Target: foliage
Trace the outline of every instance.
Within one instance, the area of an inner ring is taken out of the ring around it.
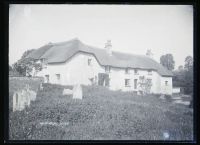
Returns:
[[[179,71],[182,71],[183,70],[183,66],[181,64],[178,68]]]
[[[37,95],[36,101],[31,103],[30,107],[20,112],[15,112],[10,114],[10,139],[50,140],[103,140],[114,140],[118,139],[133,140],[163,140],[163,132],[168,131],[170,135],[170,140],[192,140],[192,127],[193,129],[192,117],[189,109],[184,106],[175,105],[168,102],[163,102],[150,94],[148,97],[134,95],[130,92],[110,91],[107,88],[99,86],[83,86],[83,100],[76,100],[62,95],[62,90],[68,86],[44,84],[44,91],[39,91]],[[69,124],[63,127],[47,125],[42,127],[39,122],[45,122],[45,121],[61,123],[62,122],[66,122]]]
[[[185,63],[184,68],[188,71],[192,69],[193,65],[193,58],[191,56],[187,56],[185,59]]]
[[[139,79],[139,83],[138,81],[139,88],[140,88],[143,95],[149,94],[151,89],[152,83],[150,79],[145,78],[145,76],[140,76]]]
[[[36,63],[36,61],[35,60],[31,58],[27,58],[26,56],[35,50],[33,49],[29,50],[28,50],[24,52],[20,60],[19,60],[15,63],[13,65],[14,70],[18,72],[22,75],[24,76],[29,75],[27,76],[32,76],[31,72],[34,70],[39,71],[43,70],[42,69],[42,64],[40,63]]]
[[[14,64],[14,67],[16,71],[17,71],[24,76],[29,75],[27,76],[32,76],[32,74],[31,74],[33,70],[37,71],[41,71],[42,69],[42,64],[40,63],[36,63],[34,59],[29,58],[25,58],[18,61],[18,62]]]
[[[173,58],[173,55],[171,54],[165,54],[167,55],[162,55],[160,58],[160,64],[161,64],[169,70],[173,70],[174,68],[175,62]]]
[[[184,93],[187,94],[193,94],[193,63],[191,63],[191,59],[193,59],[189,56],[187,56],[185,60],[185,67],[181,69],[179,69],[175,71],[174,70],[173,83],[174,86],[183,87],[184,89]]]

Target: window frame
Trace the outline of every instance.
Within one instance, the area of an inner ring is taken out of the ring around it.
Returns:
[[[168,86],[168,81],[165,81],[165,86]]]
[[[125,87],[131,87],[130,83],[130,79],[125,79]]]
[[[125,74],[130,74],[130,68],[125,68]]]
[[[152,79],[151,78],[147,78],[148,82],[149,80],[152,85]]]
[[[152,70],[148,70],[148,75],[152,75]]]
[[[91,66],[92,64],[92,59],[90,58],[88,58],[88,66]]]
[[[137,89],[137,86],[138,82],[137,84],[138,80],[139,79],[134,79],[134,89]]]
[[[105,66],[105,71],[106,73],[110,73],[111,68],[109,67],[111,66]]]
[[[134,73],[135,75],[139,75],[138,70],[139,69],[134,69]]]
[[[61,75],[60,74],[56,74],[57,81],[60,81]]]

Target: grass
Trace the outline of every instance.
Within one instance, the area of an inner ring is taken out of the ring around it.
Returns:
[[[64,88],[70,88],[70,86],[63,86],[46,84],[43,91],[38,91],[36,101],[31,103],[30,107],[20,112],[10,112],[10,138],[12,139],[61,140],[125,140],[163,140],[163,133],[168,132],[170,136],[168,140],[193,140],[193,113],[192,109],[182,105],[170,103],[170,101],[158,99],[155,95],[142,96],[138,96],[133,93],[128,92],[112,91],[100,86],[83,86],[83,100],[78,100],[72,99],[72,96],[63,96],[62,92]],[[67,122],[67,125],[63,127],[46,125],[45,127],[38,124],[45,121],[61,123]]]

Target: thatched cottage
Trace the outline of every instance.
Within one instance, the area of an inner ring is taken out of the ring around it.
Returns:
[[[33,74],[37,76],[41,76],[45,78],[45,82],[66,85],[82,84],[87,85],[95,84],[100,85],[106,86],[113,90],[132,91],[138,91],[141,89],[139,85],[141,80],[139,79],[144,78],[150,82],[151,84],[150,92],[158,94],[172,94],[172,73],[157,62],[149,57],[145,56],[125,53],[114,51],[112,50],[112,46],[110,41],[108,41],[103,49],[98,48],[84,44],[79,39],[73,39],[68,41],[59,43],[50,43],[43,46],[34,51],[27,57],[32,58],[38,62],[36,63],[42,63],[43,67],[42,71],[37,72],[33,70]]]

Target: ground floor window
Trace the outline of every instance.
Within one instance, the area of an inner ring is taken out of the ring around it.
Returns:
[[[134,79],[134,89],[137,89],[137,79]]]
[[[128,87],[130,86],[130,79],[125,79],[125,86]]]
[[[109,75],[105,73],[99,73],[98,76],[98,85],[105,86],[109,86],[109,82],[110,78],[109,80]]]
[[[152,79],[147,79],[148,83],[151,84],[152,84]]]
[[[57,79],[59,82],[60,78],[60,74],[56,74]]]

